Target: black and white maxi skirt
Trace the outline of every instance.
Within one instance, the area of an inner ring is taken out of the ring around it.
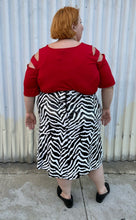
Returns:
[[[101,126],[101,107],[96,95],[85,95],[73,90],[71,91],[62,91],[51,93],[40,93],[37,100],[37,103],[39,115],[39,135],[37,157],[37,168],[47,170],[50,177],[54,177],[66,179],[70,180],[78,178],[83,175],[86,175],[92,170],[99,168],[102,163],[102,158],[103,156],[100,130]]]

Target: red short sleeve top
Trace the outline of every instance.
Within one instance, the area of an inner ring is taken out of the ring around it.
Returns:
[[[35,69],[31,68],[28,65],[26,72],[24,80],[24,96],[34,96],[39,95],[40,91],[46,93],[52,93],[58,91],[74,90],[84,94],[93,94],[97,92],[98,87],[103,88],[109,87],[114,85],[115,81],[111,72],[111,70],[105,58],[105,55],[103,55],[103,59],[101,62],[97,62],[100,53],[96,48],[95,55],[93,55],[92,46],[84,43],[82,43],[76,47],[66,48],[51,48],[47,45],[39,50],[39,61],[32,57],[31,61],[35,67]]]

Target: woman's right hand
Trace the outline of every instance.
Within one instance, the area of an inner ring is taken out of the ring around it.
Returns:
[[[103,109],[102,112],[102,118],[101,116],[102,125],[106,126],[111,120],[111,118],[110,109]]]

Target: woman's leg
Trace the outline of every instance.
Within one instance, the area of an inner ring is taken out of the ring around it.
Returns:
[[[62,190],[61,196],[66,199],[70,199],[71,197],[71,192],[72,180],[69,180],[56,178],[58,183],[58,184]]]
[[[91,171],[88,175],[95,184],[97,189],[97,191],[99,194],[103,194],[107,192],[107,190],[105,186],[104,173],[103,169],[103,165],[101,165],[98,169],[94,170]]]

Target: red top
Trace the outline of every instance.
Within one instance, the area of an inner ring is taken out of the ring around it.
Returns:
[[[116,83],[113,77],[109,66],[105,58],[105,55],[103,55],[103,59],[101,62],[97,62],[100,53],[96,48],[95,53],[93,56],[92,47],[93,46],[82,43],[76,47],[66,48],[51,48],[47,45],[39,50],[39,61],[32,57],[31,61],[35,67],[35,69],[31,68],[27,65],[27,68],[24,81],[24,96],[34,96],[39,95],[40,91],[44,93],[52,93],[58,91],[74,90],[79,92],[83,94],[95,94],[98,88],[104,88],[112,86]]]

